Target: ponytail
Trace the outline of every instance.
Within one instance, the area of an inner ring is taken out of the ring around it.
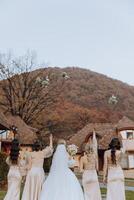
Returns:
[[[111,151],[111,156],[112,164],[116,164],[116,148],[112,148]]]

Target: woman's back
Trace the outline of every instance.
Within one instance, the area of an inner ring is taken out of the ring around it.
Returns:
[[[115,162],[113,163],[111,150],[107,150],[105,153],[106,159],[107,159],[107,163],[108,167],[113,167],[120,166],[121,155],[121,151],[120,150],[116,150],[115,153]]]
[[[113,138],[110,143],[109,146],[110,150],[108,150],[105,152],[104,159],[104,169],[103,182],[106,183],[107,181],[107,198],[105,199],[109,200],[113,199],[120,200],[125,200],[125,193],[124,180],[124,176],[123,171],[120,164],[121,156],[121,152],[120,150],[121,146],[120,142],[118,138]]]
[[[43,167],[44,158],[45,156],[43,152],[44,151],[36,151],[38,152],[35,151],[30,153],[31,154],[30,157],[31,155],[32,168],[33,166],[36,167]]]
[[[43,167],[44,159],[45,158],[47,158],[51,156],[53,152],[53,148],[52,148],[48,146],[49,147],[47,147],[44,149],[43,150],[30,152],[29,157],[30,155],[31,161],[31,166],[34,167]]]
[[[8,156],[6,160],[6,162],[9,166],[11,168],[19,168],[20,166],[20,158],[17,159],[19,160],[15,163],[12,162],[10,156]]]
[[[90,153],[85,155],[81,158],[82,163],[83,161],[83,166],[84,170],[95,170],[97,166],[97,159],[95,154],[94,153]]]
[[[8,200],[12,199],[15,200],[19,200],[20,198],[20,190],[22,177],[21,176],[19,168],[20,164],[19,149],[19,143],[17,139],[15,139],[12,141],[11,152],[10,150],[10,155],[11,156],[7,157],[6,162],[10,167],[7,178],[8,178],[8,190],[6,195],[4,199],[4,200]]]

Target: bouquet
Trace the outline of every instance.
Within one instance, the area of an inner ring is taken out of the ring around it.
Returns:
[[[76,155],[78,151],[78,147],[76,145],[72,144],[73,145],[68,145],[67,150],[70,156],[75,156]]]

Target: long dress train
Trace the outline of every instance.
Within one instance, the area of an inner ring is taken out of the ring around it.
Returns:
[[[69,169],[68,164],[68,155],[66,151],[65,145],[61,144],[57,146],[57,148],[55,153],[54,156],[51,168],[49,175],[44,184],[43,187],[41,194],[40,200],[84,200],[83,192],[79,183],[79,182],[73,172]]]

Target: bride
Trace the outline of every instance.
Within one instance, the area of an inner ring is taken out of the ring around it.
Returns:
[[[79,183],[76,177],[73,172],[69,169],[69,156],[66,150],[66,143],[64,140],[60,140],[58,143],[58,145],[55,153],[53,159],[51,168],[48,177],[45,182],[43,186],[40,198],[40,200],[84,200],[84,197],[83,192]]]

